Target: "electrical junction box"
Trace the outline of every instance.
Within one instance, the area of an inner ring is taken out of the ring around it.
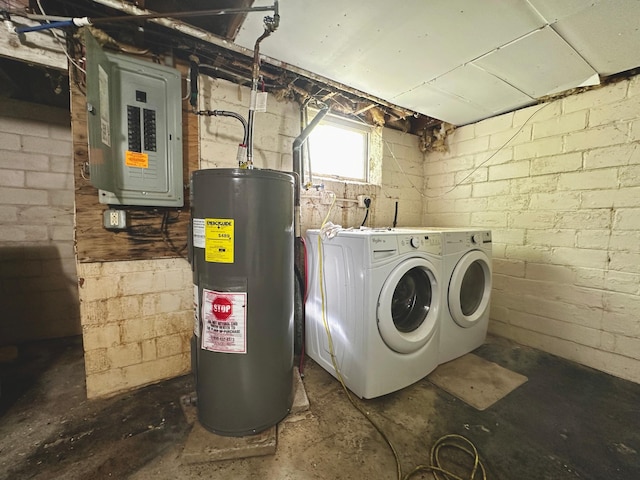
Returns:
[[[86,35],[88,132],[89,136],[89,165],[91,182],[99,191],[99,203],[114,205],[133,205],[182,207],[184,202],[182,155],[182,119],[181,76],[176,69],[127,56],[107,53],[103,51],[93,36],[87,31]]]

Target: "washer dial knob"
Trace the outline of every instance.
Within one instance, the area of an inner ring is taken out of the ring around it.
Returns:
[[[479,244],[483,243],[482,242],[482,235],[480,234],[474,234],[472,237],[472,243]]]
[[[410,241],[410,245],[414,248],[419,248],[421,244],[420,239],[419,237],[411,237]]]

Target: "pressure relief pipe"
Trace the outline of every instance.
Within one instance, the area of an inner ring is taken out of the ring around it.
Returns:
[[[301,216],[300,193],[301,187],[302,165],[301,157],[302,148],[312,131],[326,115],[329,111],[329,107],[324,104],[320,110],[309,124],[305,127],[297,138],[293,141],[293,171],[295,179],[294,196],[294,269],[297,281],[295,285],[301,293],[306,291],[305,286],[307,282],[306,273],[306,255],[304,247],[304,241],[301,235]],[[304,352],[304,293],[297,296],[294,319],[294,351],[301,353],[301,365]]]
[[[304,144],[313,130],[326,115],[329,111],[329,106],[323,105],[311,122],[307,125],[293,143],[293,171],[297,178],[295,189],[294,207],[295,211],[294,225],[295,237],[300,237],[301,235],[300,229],[301,219],[300,196],[300,178],[302,178],[302,148]]]

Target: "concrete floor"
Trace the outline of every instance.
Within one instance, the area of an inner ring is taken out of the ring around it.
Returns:
[[[0,364],[1,393],[0,400],[0,479],[175,479],[395,479],[395,463],[387,445],[347,400],[338,382],[310,360],[306,362],[305,383],[311,409],[279,425],[277,453],[269,456],[196,465],[181,465],[180,453],[190,430],[180,406],[179,397],[194,390],[190,377],[182,377],[107,400],[86,401],[82,350],[79,338],[60,341],[41,343],[22,348],[16,362]],[[488,470],[489,480],[640,479],[640,385],[630,383],[541,352],[492,337],[475,354],[528,377],[528,381],[484,411],[479,411],[436,387],[427,378],[404,390],[362,403],[395,444],[405,473],[418,464],[428,462],[429,448],[440,436],[450,433],[464,434],[475,443]],[[450,460],[455,464],[461,461],[453,455]],[[432,478],[427,473],[413,478]]]

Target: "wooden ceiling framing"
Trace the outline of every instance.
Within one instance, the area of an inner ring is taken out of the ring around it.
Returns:
[[[286,99],[302,103],[315,102],[328,104],[334,112],[346,115],[355,115],[371,124],[382,125],[415,133],[421,133],[425,130],[441,122],[395,106],[341,84],[327,81],[310,73],[306,75],[287,65],[273,65],[262,61],[261,69],[266,89],[279,99]],[[131,21],[101,26],[105,33],[125,49],[143,50],[162,55],[169,54],[200,65],[199,69],[202,74],[226,79],[239,84],[250,83],[252,63],[251,57],[227,48],[197,39],[151,22],[136,21],[133,17]],[[223,8],[242,8],[250,6],[253,2],[248,0],[137,0],[135,7],[161,13],[168,12]],[[41,0],[41,4],[48,15],[106,17],[126,14],[95,2],[76,2],[69,0]],[[246,14],[188,18],[188,24],[213,34],[221,39],[233,40]],[[25,9],[34,13],[40,13],[36,0],[8,0],[12,10]],[[79,41],[73,36],[68,34],[67,38],[70,43]],[[12,70],[9,66],[9,78]]]

